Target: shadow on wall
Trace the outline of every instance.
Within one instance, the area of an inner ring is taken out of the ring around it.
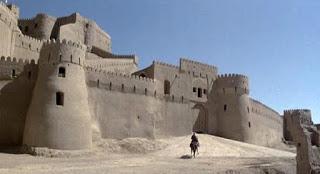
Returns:
[[[192,129],[193,129],[193,132],[200,133],[208,133],[208,109],[206,108],[204,103],[198,103],[191,109],[195,109],[199,110],[199,113],[195,122]]]
[[[32,92],[36,78],[36,64],[29,64],[24,66],[24,71],[17,78],[12,80],[0,81],[2,87],[0,90],[0,147],[17,146],[21,146],[22,144],[23,134],[26,115],[30,100],[31,102]]]

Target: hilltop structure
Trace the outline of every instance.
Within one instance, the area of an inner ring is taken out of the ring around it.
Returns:
[[[92,143],[92,130],[99,132],[102,138],[118,138],[137,137],[156,138],[186,135],[193,131],[211,134],[240,141],[271,147],[282,142],[283,134],[283,117],[278,113],[260,102],[249,97],[250,90],[248,77],[236,74],[218,75],[217,67],[182,58],[179,66],[172,65],[155,61],[147,68],[138,71],[138,57],[134,55],[121,55],[112,53],[110,36],[105,32],[93,21],[85,18],[76,13],[69,16],[57,18],[40,13],[31,19],[19,19],[19,8],[14,5],[8,5],[0,3],[0,58],[0,145],[42,147],[71,150],[90,148]]]

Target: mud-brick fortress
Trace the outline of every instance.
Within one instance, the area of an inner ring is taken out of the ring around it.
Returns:
[[[0,118],[0,146],[19,146],[44,147],[67,150],[86,149],[92,147],[92,134],[97,134],[103,138],[112,138],[119,139],[131,137],[158,138],[187,135],[194,131],[215,135],[235,140],[271,147],[282,142],[283,136],[283,117],[278,113],[262,103],[251,98],[248,77],[236,74],[218,75],[217,67],[182,58],[178,66],[155,61],[147,68],[138,71],[138,58],[134,55],[123,55],[111,53],[111,37],[93,21],[83,17],[76,13],[69,16],[56,18],[45,14],[39,14],[31,19],[19,19],[19,8],[14,5],[7,5],[1,2],[0,7]]]

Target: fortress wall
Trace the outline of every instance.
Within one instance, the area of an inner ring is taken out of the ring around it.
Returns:
[[[101,69],[107,71],[126,74],[131,74],[137,70],[137,66],[132,58],[102,58],[92,53],[88,53],[87,51],[86,56],[86,66],[91,67],[98,69]]]
[[[191,97],[191,93],[190,91],[192,90],[191,83],[192,80],[191,77],[185,74],[180,74],[180,68],[177,66],[161,62],[155,61],[153,62],[154,74],[154,78],[157,79],[157,84],[156,89],[162,94],[164,94],[164,82],[169,80],[170,84],[170,92],[169,96],[183,96],[190,99]]]
[[[242,75],[234,74],[227,74],[225,75],[219,75],[213,86],[213,93],[210,93],[214,96],[210,96],[214,101],[214,106],[210,107],[210,113],[215,113],[217,118],[217,124],[218,128],[217,131],[217,135],[227,138],[235,140],[247,142],[248,136],[247,132],[249,131],[248,122],[248,113],[247,109],[250,105],[249,100],[249,89],[248,91],[249,82],[247,77]]]
[[[8,8],[1,0],[0,5],[0,39],[0,55],[7,57],[12,55],[14,41],[14,37],[13,32],[17,27],[17,17],[10,8]]]
[[[266,146],[272,147],[281,143],[283,136],[283,118],[275,111],[261,103],[253,99],[250,99],[250,105],[251,105],[249,109],[250,114],[249,115],[249,119],[251,126],[251,131],[248,132],[250,139],[247,141],[250,143]]]
[[[85,26],[86,30],[85,43],[87,45],[95,46],[104,50],[111,52],[111,37],[97,25],[94,21],[90,20],[89,19],[87,23]]]
[[[307,109],[294,109],[292,110],[286,110],[284,111],[283,120],[283,131],[284,139],[287,141],[296,142],[297,140],[298,134],[299,136],[300,130],[296,127],[300,124],[311,125],[313,124],[311,116],[311,111]],[[318,128],[317,124],[316,127]]]
[[[159,97],[155,97],[151,95],[142,95],[137,92],[135,93],[123,92],[115,90],[109,90],[102,87],[88,86],[89,96],[89,102],[91,114],[94,118],[94,122],[97,123],[103,138],[121,138],[134,137],[157,138],[172,136],[178,136],[190,134],[191,130],[196,118],[192,117],[196,114],[197,110],[192,110],[192,103],[186,102],[183,103],[179,102],[173,102]]]
[[[17,57],[25,59],[29,57],[30,58],[34,59],[37,61],[39,58],[40,51],[42,47],[42,41],[31,37],[29,36],[23,35],[19,33],[14,33],[16,34],[15,39],[16,37],[14,51],[13,57]]]
[[[19,62],[1,60],[0,63],[1,67],[0,68],[3,72],[4,66],[15,67],[23,67],[23,71],[17,75],[18,76],[9,80],[0,80],[0,146],[18,146],[22,145],[23,132],[24,128],[26,115],[31,98],[32,92],[35,82],[37,78],[37,65],[34,64],[34,60],[30,63],[17,61]]]
[[[98,26],[95,22],[90,20],[83,17],[77,13],[76,13],[69,16],[61,18],[58,18],[56,23],[54,27],[53,35],[53,38],[58,38],[62,40],[62,39],[71,40],[83,43],[87,45],[88,46],[95,46],[104,50],[111,52],[111,37]]]
[[[214,78],[215,79],[217,75],[217,67],[209,65],[195,61],[187,59],[181,58],[180,61],[180,66],[181,70],[186,72],[189,74],[193,74],[194,76],[201,77],[207,77],[210,79]]]
[[[28,112],[25,126],[23,142],[25,145],[39,147],[46,147],[54,149],[75,150],[91,148],[92,140],[90,118],[91,120],[88,104],[88,98],[87,87],[85,81],[84,61],[85,57],[86,46],[81,44],[68,41],[51,40],[44,43],[40,53],[39,66],[39,74],[34,89],[31,103]]]
[[[53,27],[57,19],[46,14],[44,14],[40,13],[42,14],[37,14],[34,18],[30,19],[22,19],[18,20],[18,25],[21,31],[24,35],[27,35],[36,38],[40,40],[49,40],[53,29]]]
[[[134,76],[123,74],[119,74],[117,73],[104,71],[100,69],[96,69],[87,67],[86,70],[87,79],[87,83],[89,86],[93,86],[102,88],[114,91],[119,91],[127,93],[138,93],[136,94],[155,96],[153,95],[159,96],[158,92],[156,91],[155,86],[156,85],[154,79],[145,78],[133,75]]]
[[[196,115],[200,113],[198,109],[192,109],[194,104],[187,99],[182,100],[180,95],[174,98],[164,95],[155,90],[156,86],[157,80],[150,79],[133,75],[131,76],[113,73],[87,68],[87,81],[89,93],[89,102],[91,113],[95,122],[99,125],[103,138],[118,138],[135,137],[139,136],[144,137],[151,138],[167,136],[174,136],[190,134],[192,130],[193,125],[196,120]]]
[[[35,64],[35,61],[34,60],[24,59],[19,59],[8,57],[6,58],[3,56],[0,61],[0,80],[11,80],[17,77],[23,72],[25,65],[31,63]]]

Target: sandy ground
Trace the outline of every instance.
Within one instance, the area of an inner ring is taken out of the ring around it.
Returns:
[[[79,174],[114,173],[193,173],[227,174],[258,173],[264,174],[267,173],[295,174],[295,153],[272,149],[229,140],[209,135],[199,135],[199,139],[201,144],[199,155],[194,159],[188,158],[190,154],[190,150],[188,146],[190,142],[190,136],[178,137],[158,140],[154,141],[140,138],[133,138],[122,140],[95,140],[94,147],[90,153],[72,152],[77,155],[55,157],[51,158],[45,157],[36,157],[24,154],[18,154],[0,153],[0,174],[22,174],[31,174],[53,173],[58,174],[62,173]],[[59,152],[52,152],[50,156],[54,156]]]

